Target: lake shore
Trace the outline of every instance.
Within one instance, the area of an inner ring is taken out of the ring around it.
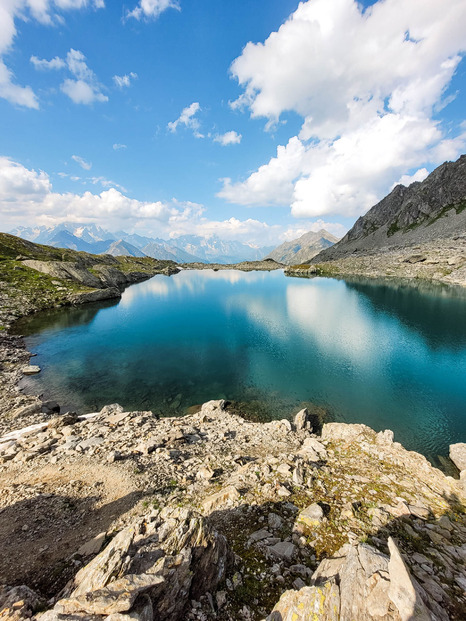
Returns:
[[[466,238],[463,234],[455,237],[420,243],[413,246],[388,248],[359,251],[355,249],[352,254],[323,262],[311,262],[300,265],[290,266],[285,269],[285,274],[307,276],[317,275],[334,277],[359,276],[370,278],[404,279],[416,282],[426,283],[430,282],[466,288]]]
[[[466,560],[465,481],[447,477],[417,453],[407,451],[387,432],[377,434],[366,426],[331,423],[319,429],[311,412],[301,412],[293,422],[252,423],[229,412],[226,402],[209,402],[185,417],[159,419],[150,412],[126,412],[115,404],[89,416],[57,415],[37,397],[22,395],[16,388],[24,367],[34,363],[21,338],[0,332],[2,361],[1,435],[41,421],[44,426],[1,441],[0,485],[2,490],[0,529],[4,549],[0,597],[3,619],[24,619],[36,615],[46,621],[85,619],[116,621],[154,618],[171,619],[287,619],[320,601],[323,619],[333,619],[335,605],[343,615],[347,606],[363,619],[380,619],[381,609],[388,619],[406,618],[406,610],[419,611],[419,618],[460,619],[465,606]],[[35,299],[15,298],[13,305],[2,305],[3,323],[7,328],[24,311],[34,310]]]

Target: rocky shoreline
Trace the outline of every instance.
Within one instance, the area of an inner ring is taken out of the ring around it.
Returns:
[[[211,401],[186,417],[157,419],[151,412],[125,412],[116,404],[86,417],[67,414],[51,418],[40,427],[0,439],[0,476],[1,494],[0,533],[4,551],[0,563],[2,618],[22,619],[47,609],[36,617],[46,620],[106,619],[110,621],[137,619],[238,619],[311,620],[310,610],[321,609],[319,619],[461,619],[466,601],[466,555],[465,480],[456,480],[435,469],[419,454],[405,450],[388,431],[377,434],[364,425],[325,424],[319,435],[312,427],[312,412],[300,411],[293,422],[252,423],[229,412],[225,401]]]
[[[285,269],[285,274],[289,276],[310,276],[314,275],[344,277],[348,275],[363,276],[368,278],[407,279],[414,281],[424,281],[462,287],[466,287],[466,234],[417,244],[412,246],[387,248],[375,250],[354,251],[351,255],[322,262],[290,266]]]

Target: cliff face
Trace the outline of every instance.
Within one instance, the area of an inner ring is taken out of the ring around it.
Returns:
[[[399,185],[387,196],[356,221],[351,230],[335,245],[322,251],[314,258],[315,262],[331,261],[359,252],[376,252],[394,248],[405,247],[451,237],[466,232],[466,155],[462,155],[456,162],[446,162],[433,171],[423,182],[416,182],[407,187]]]

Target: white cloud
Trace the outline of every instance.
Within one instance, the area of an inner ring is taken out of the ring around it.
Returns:
[[[81,156],[75,155],[71,155],[72,159],[77,163],[85,170],[90,170],[92,167],[92,163],[88,162],[83,158]]]
[[[116,86],[121,89],[125,87],[129,87],[130,86],[132,81],[134,81],[138,77],[136,73],[132,72],[129,73],[122,76],[115,75],[113,76],[113,80]]]
[[[87,105],[96,101],[103,102],[108,101],[108,97],[102,93],[101,87],[94,72],[88,66],[86,62],[86,58],[82,52],[78,50],[70,49],[66,58],[66,64],[70,72],[74,75],[76,79],[65,79],[60,88],[74,103]]]
[[[62,21],[60,11],[90,7],[97,9],[105,6],[104,0],[7,0],[0,3],[0,96],[13,104],[34,109],[39,109],[38,98],[30,86],[21,86],[15,83],[15,77],[12,71],[5,65],[3,58],[12,47],[17,32],[16,23],[18,19],[26,21],[31,18],[49,26]],[[38,69],[57,69],[60,59],[56,57],[50,61],[41,60],[34,56],[30,59]]]
[[[293,197],[294,182],[300,175],[306,155],[306,150],[303,144],[297,137],[293,137],[286,146],[277,146],[277,156],[261,167],[244,182],[232,184],[230,178],[223,179],[223,187],[218,196],[236,204],[247,205],[289,205]]]
[[[51,59],[52,60],[40,59],[33,55],[30,59],[31,62],[37,70],[56,70],[64,68],[66,65],[65,61],[61,58],[57,56]]]
[[[234,108],[249,107],[252,117],[264,117],[269,125],[279,122],[281,115],[288,110],[297,113],[304,119],[300,133],[277,151],[277,155],[242,182],[236,183],[226,180],[219,195],[234,203],[256,205],[289,204],[295,217],[313,217],[333,213],[360,215],[387,191],[394,181],[421,164],[436,165],[445,159],[455,159],[466,144],[464,127],[457,136],[446,138],[441,124],[433,115],[450,100],[445,93],[466,48],[466,3],[462,0],[450,0],[447,12],[444,5],[436,0],[380,0],[365,11],[355,0],[312,0],[301,4],[286,22],[263,43],[249,43],[231,66],[232,74],[244,89],[242,95],[230,105]]]
[[[173,200],[168,202],[158,201],[141,201],[126,196],[124,188],[110,187],[99,194],[87,191],[82,194],[70,192],[60,193],[54,192],[48,175],[42,171],[31,170],[6,157],[0,157],[0,220],[5,231],[27,222],[37,225],[53,226],[65,221],[89,223],[93,222],[111,230],[124,229],[131,232],[168,238],[188,234],[207,236],[217,235],[224,239],[242,241],[258,246],[277,245],[282,241],[296,238],[314,227],[327,229],[336,234],[341,232],[332,229],[333,224],[320,221],[315,223],[302,221],[291,227],[270,224],[253,219],[240,220],[233,217],[223,221],[207,219],[204,206],[193,202]],[[87,182],[106,186],[117,186],[103,177],[90,177]],[[72,180],[86,181],[80,177],[68,177]],[[68,173],[58,173],[60,177],[67,178]]]
[[[161,13],[170,8],[181,10],[179,2],[176,0],[140,0],[137,6],[132,11],[128,12],[127,17],[128,18],[132,17],[138,20],[145,18],[148,19],[156,19]]]
[[[117,189],[125,193],[127,192],[127,189],[123,186],[102,176],[96,177],[91,177],[87,180],[94,185],[100,185],[106,188],[112,187]]]
[[[201,110],[199,102],[194,102],[185,108],[184,108],[179,117],[174,122],[169,122],[167,126],[169,130],[173,133],[175,133],[179,125],[182,125],[192,130],[195,137],[200,138],[204,138],[203,134],[199,133],[199,129],[200,125],[199,120],[194,116]]]
[[[417,170],[414,174],[410,175],[402,175],[400,179],[395,183],[393,184],[392,189],[397,185],[401,184],[407,187],[415,182],[422,182],[429,174],[426,168],[422,168]]]
[[[223,146],[234,144],[239,144],[243,136],[235,131],[229,131],[223,134],[218,134],[214,137],[214,141],[219,143]]]
[[[114,143],[113,146],[113,150],[123,150],[127,148],[127,145],[118,143]]]

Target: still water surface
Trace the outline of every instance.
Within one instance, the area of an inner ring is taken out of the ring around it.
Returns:
[[[466,297],[454,291],[432,289],[423,292],[410,287],[320,278],[308,279],[286,278],[282,272],[205,271],[185,271],[169,278],[161,275],[125,290],[120,302],[42,314],[20,325],[29,349],[39,354],[32,362],[41,365],[41,375],[25,380],[25,388],[57,400],[63,406],[90,412],[115,401],[130,409],[151,409],[165,415],[182,414],[187,407],[212,399],[224,398],[248,403],[253,410],[272,418],[288,417],[310,401],[329,410],[332,420],[366,423],[377,430],[388,428],[395,432],[395,439],[437,463],[439,455],[447,456],[449,443],[466,441]]]

